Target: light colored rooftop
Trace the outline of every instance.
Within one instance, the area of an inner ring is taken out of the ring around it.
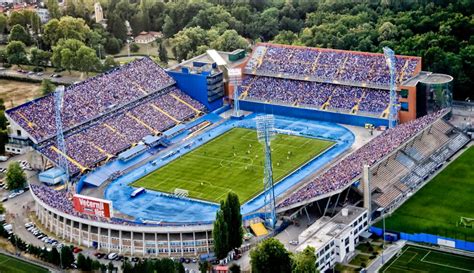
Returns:
[[[319,219],[299,235],[298,239],[300,243],[296,251],[303,251],[308,245],[316,248],[317,250],[324,246],[334,238],[342,234],[354,220],[366,211],[367,209],[353,206],[347,206],[332,218],[326,216]]]

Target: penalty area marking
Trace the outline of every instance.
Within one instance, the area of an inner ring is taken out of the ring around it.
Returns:
[[[425,261],[425,257],[426,259],[432,252],[430,249],[427,254],[419,261],[426,263],[450,268],[463,271],[472,272],[471,270],[454,266],[429,261]],[[447,253],[441,253],[444,255],[460,257],[458,255],[454,255]]]

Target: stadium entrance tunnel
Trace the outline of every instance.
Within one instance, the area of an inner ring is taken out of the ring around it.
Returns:
[[[111,182],[107,187],[104,194],[105,198],[112,201],[114,209],[133,218],[138,222],[155,221],[160,222],[185,224],[210,223],[215,219],[215,214],[219,207],[216,203],[184,197],[177,197],[172,194],[151,190],[146,190],[146,192],[134,198],[129,197],[136,187],[131,186],[132,183],[166,165],[172,161],[194,150],[204,144],[220,136],[234,128],[246,128],[255,129],[255,118],[257,114],[253,113],[241,120],[230,119],[194,137],[176,140],[176,146],[164,153],[169,156],[156,160],[151,160],[146,164],[136,168]],[[333,145],[290,173],[276,184],[274,188],[276,197],[281,196],[304,178],[326,165],[352,146],[355,137],[351,131],[344,127],[337,124],[328,122],[281,116],[275,116],[275,127],[279,132],[309,138],[315,138],[333,141]],[[263,207],[264,200],[261,192],[240,206],[243,215],[253,214]],[[242,162],[250,164],[249,158],[241,158]],[[221,162],[225,167],[232,168],[229,163]],[[222,174],[224,180],[226,174]]]

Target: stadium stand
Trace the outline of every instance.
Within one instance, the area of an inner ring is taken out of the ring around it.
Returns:
[[[463,146],[469,142],[469,138],[442,119],[439,119],[418,133],[414,138],[373,168],[371,189],[375,192],[373,195],[373,200],[377,206],[387,208],[396,206],[406,197],[408,193],[416,190],[438,169],[453,155]],[[412,157],[409,155],[416,155]]]
[[[157,135],[172,127],[195,117],[205,110],[203,105],[193,99],[174,86],[174,80],[166,74],[164,70],[148,58],[144,58],[78,84],[66,88],[64,98],[62,114],[68,162],[70,173],[74,174],[95,166],[102,161],[110,159],[126,149],[138,143],[147,135]],[[54,98],[51,94],[7,111],[11,118],[25,129],[38,142],[36,146],[39,151],[53,162],[58,162],[60,154],[54,135],[56,133],[54,113]]]
[[[165,71],[157,65],[149,58],[144,58],[120,67],[66,88],[64,95],[64,106],[62,112],[63,127],[65,131],[84,123],[115,109],[160,90],[175,83],[173,79],[167,75]],[[26,129],[31,136],[39,142],[55,135],[56,129],[54,115],[54,94],[50,94],[6,111],[7,114],[21,126]]]
[[[246,67],[246,73],[251,74],[265,76],[274,76],[290,78],[305,78],[309,80],[321,82],[336,81],[353,85],[356,83],[375,86],[386,87],[389,83],[389,74],[385,59],[383,54],[339,50],[318,48],[291,46],[263,43],[260,43],[255,50],[256,54],[253,54]],[[413,76],[416,68],[421,62],[421,58],[396,55],[396,62],[397,73],[396,78],[397,85]]]
[[[245,100],[319,109],[329,111],[356,114],[366,116],[384,117],[390,101],[389,88],[389,72],[383,54],[378,54],[337,50],[261,43],[257,45],[244,70],[246,75],[241,86],[241,99]],[[417,67],[421,65],[421,59],[416,57],[396,56],[396,64],[397,70],[396,81],[397,85],[414,76]]]
[[[395,202],[405,195],[409,189],[413,188],[413,184],[417,184],[424,179],[420,174],[432,173],[438,164],[433,164],[431,157],[435,151],[438,156],[442,154],[441,149],[449,149],[449,153],[443,155],[444,161],[469,141],[468,137],[458,131],[449,136],[444,132],[448,131],[453,132],[454,128],[440,118],[446,113],[442,110],[387,130],[363,146],[335,164],[278,204],[278,208],[293,207],[308,203],[327,193],[342,189],[360,179],[364,163],[368,164],[372,171],[372,190],[377,192],[373,199],[378,205],[384,207]],[[417,159],[411,157],[407,151],[417,152]],[[402,158],[413,163],[404,164],[397,159]],[[423,149],[418,151],[416,147]],[[431,146],[425,144],[429,142]]]

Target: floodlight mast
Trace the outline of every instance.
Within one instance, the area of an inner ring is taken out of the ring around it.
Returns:
[[[264,182],[264,209],[265,221],[266,225],[274,229],[276,222],[275,201],[275,197],[273,183],[272,158],[271,160],[271,140],[275,137],[274,120],[274,115],[263,115],[256,118],[257,128],[257,137],[259,142],[263,143],[265,152],[264,177],[263,184]]]
[[[68,161],[66,157],[67,152],[66,147],[64,136],[62,118],[62,112],[64,96],[64,90],[65,90],[64,86],[58,86],[55,91],[55,112],[56,134],[56,139],[59,152],[60,151],[58,159],[59,159],[58,163],[59,167],[63,170],[65,174],[65,178],[64,183],[66,191],[69,191],[69,174]]]
[[[229,69],[228,70],[228,75],[230,83],[233,85],[233,99],[234,107],[233,116],[236,117],[241,117],[241,114],[239,100],[239,87],[241,83],[242,79],[242,72],[240,68],[231,68]]]
[[[389,115],[389,128],[392,128],[396,126],[398,118],[397,119],[398,107],[399,103],[398,102],[398,98],[396,92],[395,78],[396,74],[396,60],[394,51],[387,47],[383,48],[386,63],[389,69],[390,77],[389,85],[390,89]]]

